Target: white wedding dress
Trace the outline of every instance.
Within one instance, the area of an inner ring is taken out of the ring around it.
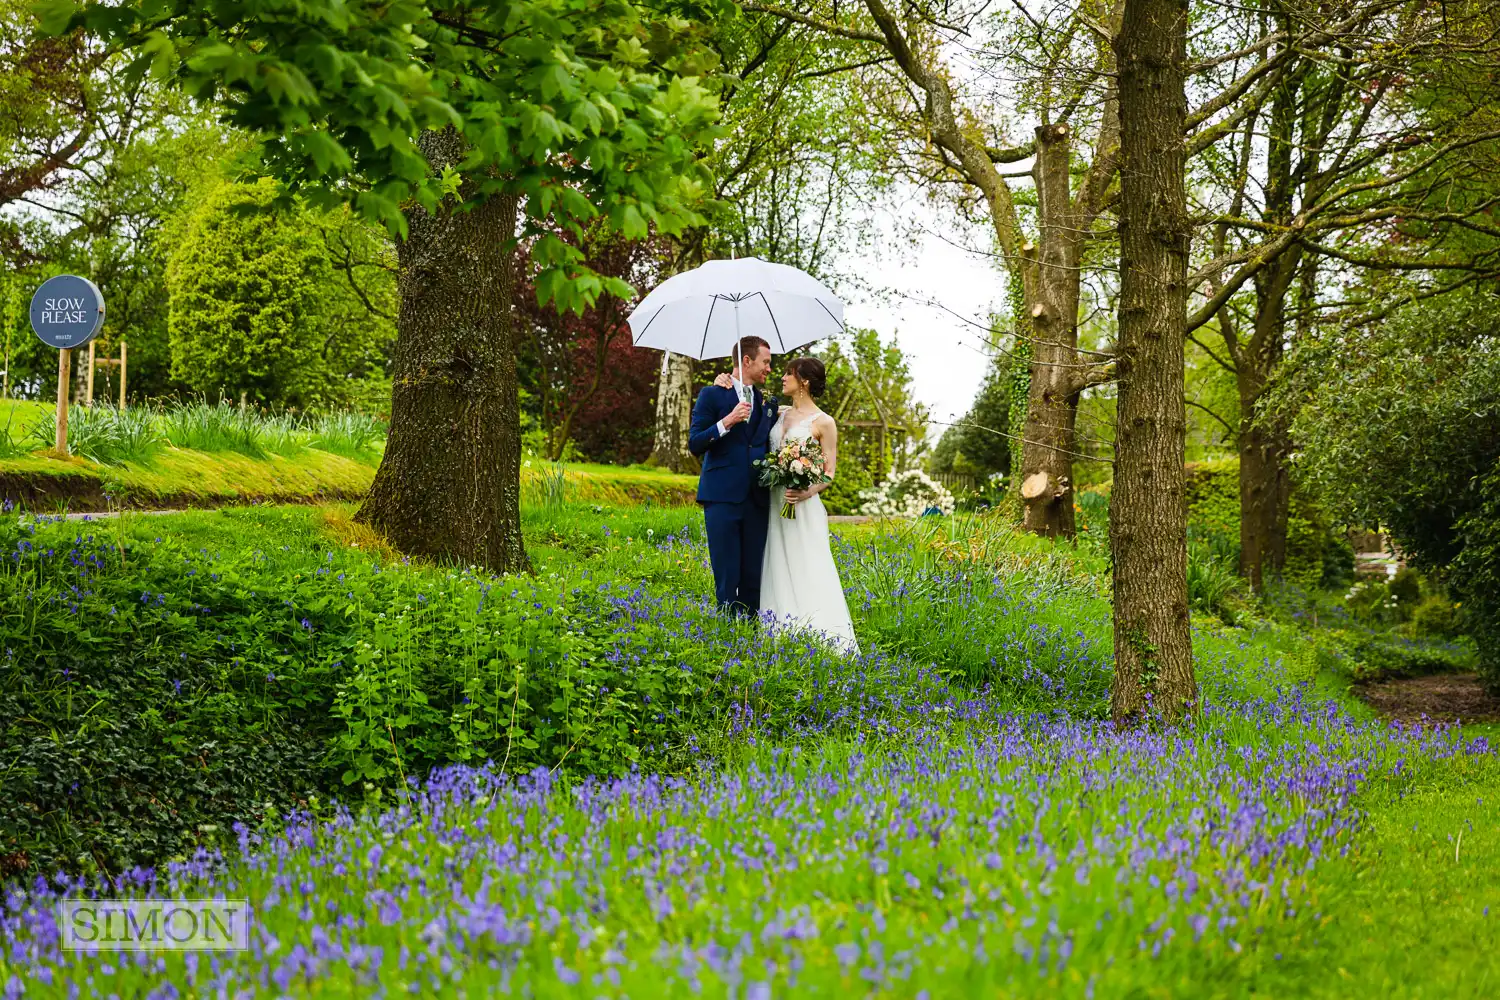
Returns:
[[[780,517],[784,489],[772,487],[768,511],[769,523],[762,571],[761,612],[771,612],[779,622],[822,633],[853,653],[859,650],[840,577],[832,555],[827,513],[818,494],[796,504],[795,519]],[[806,419],[798,419],[789,408],[783,409],[769,436],[770,453],[778,451],[787,439],[808,439],[815,414]],[[798,420],[794,426],[786,428],[788,417]]]

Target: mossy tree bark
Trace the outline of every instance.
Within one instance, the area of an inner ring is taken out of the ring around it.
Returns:
[[[1127,0],[1121,30],[1115,41],[1119,70],[1121,122],[1120,273],[1117,439],[1110,519],[1114,598],[1115,668],[1112,686],[1112,715],[1117,724],[1134,724],[1149,714],[1172,718],[1195,712],[1198,701],[1189,630],[1186,567],[1184,349],[1188,260],[1191,226],[1186,207],[1184,146],[1187,0]]]
[[[408,236],[398,246],[400,300],[389,441],[371,490],[355,519],[378,530],[401,552],[436,561],[477,565],[497,573],[528,569],[520,522],[520,435],[513,299],[518,264],[515,237],[519,206],[516,195],[500,194],[481,201],[466,187],[432,214],[417,205],[407,211]],[[418,142],[435,170],[457,165],[467,152],[462,137],[450,129],[423,133]]]

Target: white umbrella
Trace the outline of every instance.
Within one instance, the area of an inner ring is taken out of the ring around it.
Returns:
[[[733,354],[736,364],[741,354],[736,345],[745,336],[759,336],[769,344],[773,353],[781,354],[843,331],[843,303],[823,284],[797,268],[751,257],[710,261],[697,268],[669,277],[645,297],[628,318],[635,346],[665,350],[703,360]]]

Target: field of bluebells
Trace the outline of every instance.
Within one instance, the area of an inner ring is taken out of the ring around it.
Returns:
[[[0,904],[0,984],[10,996],[675,996],[1338,995],[1362,969],[1341,951],[1295,980],[1276,979],[1285,948],[1315,956],[1341,939],[1353,895],[1338,882],[1378,835],[1415,847],[1428,841],[1378,822],[1410,791],[1496,775],[1488,742],[1470,732],[1383,724],[1315,682],[1292,634],[1202,623],[1194,635],[1206,705],[1194,729],[1117,733],[1102,720],[1109,670],[1108,604],[1088,555],[1017,537],[983,516],[848,531],[837,552],[866,655],[852,659],[796,633],[749,629],[714,616],[697,511],[550,504],[527,511],[535,577],[498,580],[467,570],[417,569],[385,556],[336,512],[260,510],[95,523],[0,520],[0,716],[6,761],[0,852],[13,867]],[[247,953],[96,956],[61,951],[52,906],[63,895],[245,896],[257,913]],[[1463,924],[1487,953],[1448,995],[1480,995],[1496,953],[1482,886],[1470,877]],[[1431,817],[1495,817],[1465,784]],[[1494,868],[1494,834],[1470,824],[1468,859]]]

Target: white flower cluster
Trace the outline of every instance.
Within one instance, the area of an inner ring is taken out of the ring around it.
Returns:
[[[860,492],[861,505],[858,512],[866,515],[885,516],[918,517],[934,506],[946,516],[954,512],[954,498],[947,489],[920,470],[913,469],[891,475],[881,486]]]

